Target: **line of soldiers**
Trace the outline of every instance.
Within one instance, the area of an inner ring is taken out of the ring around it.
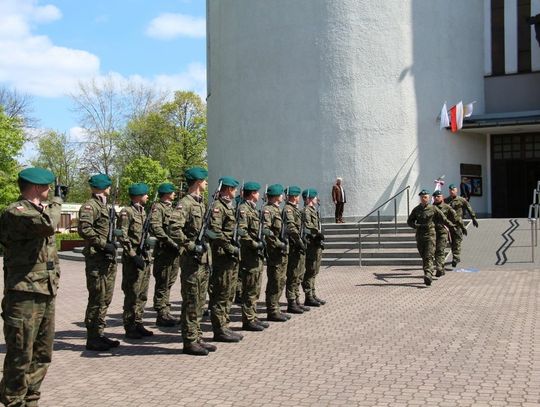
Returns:
[[[430,194],[425,188],[419,192],[420,202],[411,212],[407,221],[408,225],[416,230],[417,248],[422,258],[424,274],[424,284],[429,287],[434,279],[441,277],[445,274],[445,252],[449,238],[452,254],[452,267],[456,267],[460,260],[463,235],[467,235],[467,230],[463,222],[464,212],[468,212],[474,226],[478,228],[478,222],[474,211],[468,201],[462,197],[458,196],[458,188],[453,184],[449,184],[449,195],[445,200],[441,190],[433,191],[433,204],[430,204]]]

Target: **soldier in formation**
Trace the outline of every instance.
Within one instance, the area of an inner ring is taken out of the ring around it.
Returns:
[[[437,222],[435,226],[436,232],[436,241],[434,259],[435,276],[438,277],[445,275],[445,262],[446,252],[445,252],[448,242],[449,231],[445,225]],[[444,202],[444,197],[441,190],[437,190],[432,193],[434,199],[433,204],[436,207],[445,215],[447,219],[455,225],[456,234],[467,233],[466,229],[461,221],[457,217],[456,213],[449,205]]]

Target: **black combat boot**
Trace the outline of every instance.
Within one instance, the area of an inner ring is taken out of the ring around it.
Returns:
[[[269,328],[270,324],[268,322],[259,320],[260,319],[255,319],[255,323],[263,327],[264,329]]]
[[[157,317],[156,322],[156,326],[167,327],[172,327],[176,325],[178,321],[169,314],[164,313],[160,313]]]
[[[98,338],[102,339],[100,340],[112,348],[118,347],[120,345],[120,341],[111,339],[103,335]]]
[[[263,331],[264,329],[264,327],[258,324],[254,321],[250,321],[248,322],[244,322],[242,325],[242,329],[246,331],[254,331],[252,332]]]
[[[234,300],[234,304],[238,305],[242,305],[242,296],[241,292],[237,291],[236,292]]]
[[[142,333],[137,330],[136,326],[125,327],[125,337],[129,339],[140,339],[143,337]]]
[[[238,332],[234,331],[227,327],[228,328],[223,328],[223,332],[224,331],[230,335],[233,336],[238,337],[240,341],[241,340],[244,338],[244,335]]]
[[[110,350],[111,347],[101,340],[101,337],[94,337],[90,338],[87,338],[86,347],[87,350],[96,351],[106,351]]]
[[[431,286],[432,280],[430,276],[428,275],[424,275],[424,284],[427,286]]]
[[[301,303],[299,299],[297,297],[296,301],[296,305],[301,308],[304,312],[309,311],[310,311],[310,308],[309,307],[302,304]]]
[[[202,346],[197,342],[192,342],[190,343],[185,343],[183,347],[183,353],[191,355],[200,356],[207,356],[210,352]]]
[[[197,341],[200,346],[204,348],[210,352],[215,352],[217,349],[218,348],[214,345],[206,342],[201,338],[199,338],[198,341]]]
[[[306,297],[304,304],[305,306],[316,307],[320,307],[321,304],[312,297],[310,296],[311,297]]]
[[[288,313],[297,314],[303,314],[304,310],[297,305],[295,300],[288,300],[288,304],[287,311]]]
[[[137,323],[135,326],[136,330],[144,337],[153,336],[154,334],[153,332],[145,328],[142,323]]]
[[[234,336],[227,332],[223,330],[214,333],[213,341],[222,342],[235,343],[240,341],[239,337],[238,336]]]
[[[270,314],[267,316],[267,320],[273,322],[284,322],[288,321],[288,319],[284,314],[280,313],[278,314]]]
[[[320,305],[325,305],[326,303],[326,301],[321,299],[314,294],[313,297],[314,300],[318,302],[319,302]]]

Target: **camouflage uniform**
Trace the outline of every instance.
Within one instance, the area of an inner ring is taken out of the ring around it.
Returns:
[[[468,212],[470,217],[476,222],[476,215],[469,202],[465,198],[458,196],[453,198],[450,196],[445,199],[445,203],[449,205],[456,213],[458,221],[463,225],[463,221],[464,211]],[[456,230],[451,236],[452,240],[451,245],[453,259],[453,263],[457,264],[460,262],[461,246],[463,238],[463,233],[461,233],[461,230]]]
[[[303,279],[305,268],[305,253],[306,247],[300,236],[300,231],[302,223],[302,213],[297,205],[287,202],[284,208],[283,212],[286,225],[290,248],[288,258],[287,267],[286,290],[286,297],[289,303],[296,304],[299,299],[299,287]]]
[[[170,235],[169,228],[169,221],[172,211],[172,203],[160,201],[155,204],[151,214],[151,233],[156,237],[157,241],[153,254],[154,260],[153,271],[153,275],[155,279],[155,287],[153,301],[153,305],[158,314],[158,318],[164,318],[168,320],[174,320],[170,314],[170,291],[176,280],[179,273],[180,263],[180,254]]]
[[[436,206],[429,204],[425,205],[419,204],[411,212],[408,218],[407,223],[410,227],[416,230],[417,249],[422,258],[423,263],[424,277],[426,284],[430,284],[433,277],[434,264],[434,258],[436,243],[436,234],[435,225],[444,225],[453,230],[454,226]]]
[[[95,195],[80,207],[79,216],[78,234],[86,241],[83,251],[85,258],[85,268],[87,289],[89,294],[85,318],[88,339],[101,337],[106,326],[105,319],[108,307],[112,300],[117,268],[116,257],[106,254],[103,250],[107,242],[109,227],[109,212],[107,206],[99,197]]]
[[[210,299],[209,306],[211,313],[211,320],[214,333],[219,334],[227,330],[230,322],[230,311],[233,299],[235,294],[239,263],[238,255],[235,253],[237,248],[232,244],[232,239],[236,222],[235,215],[235,211],[231,202],[220,197],[214,204],[211,213],[209,228],[213,236],[211,241],[212,257],[212,272],[210,277],[209,288]]]
[[[448,244],[448,235],[449,231],[442,223],[436,223],[436,242],[434,262],[434,267],[436,272],[436,276],[441,276],[445,274],[445,259],[446,255],[445,251]],[[459,228],[463,226],[461,222],[457,220],[456,212],[448,205],[443,202],[439,204],[434,204],[446,217],[450,221]],[[455,234],[461,234],[461,230],[457,230]]]
[[[142,205],[132,203],[129,207],[124,207],[120,213],[118,223],[118,228],[122,230],[122,236],[118,238],[123,247],[122,262],[123,266],[122,273],[122,289],[124,293],[123,322],[126,332],[136,329],[137,325],[142,325],[143,321],[143,314],[147,299],[150,274],[149,259],[147,251],[139,252],[139,245],[142,239],[143,230],[146,214]],[[134,257],[139,254],[143,259],[145,264],[144,269],[139,269],[134,262]]]
[[[179,245],[181,253],[180,258],[181,270],[180,274],[182,302],[181,321],[182,338],[185,346],[202,340],[202,331],[200,325],[208,287],[209,272],[208,255],[206,250],[198,255],[195,251],[195,243],[203,224],[205,207],[202,197],[186,195],[181,200],[171,214],[169,228],[171,238]]]
[[[270,204],[264,206],[263,210],[264,228],[269,230],[273,233],[265,237],[267,249],[267,273],[266,300],[267,314],[269,318],[281,315],[279,301],[284,289],[288,258],[288,250],[284,247],[284,243],[280,240],[280,236],[282,227],[282,219],[278,203]]]
[[[55,299],[60,275],[54,232],[59,221],[62,199],[55,197],[50,204],[39,207],[22,198],[6,208],[0,219],[0,243],[5,247],[4,268],[4,296],[2,302],[3,329],[6,342],[6,353],[4,361],[3,378],[0,384],[0,401],[7,406],[37,406],[40,395],[40,387],[52,358],[54,334]]]
[[[305,226],[308,240],[306,252],[305,267],[305,272],[302,283],[303,290],[305,294],[306,299],[309,302],[314,299],[317,301],[315,280],[321,266],[322,248],[322,241],[323,237],[319,230],[320,221],[318,213],[314,206],[305,206],[303,213]]]
[[[239,211],[239,227],[245,232],[240,239],[241,248],[240,274],[242,277],[242,323],[256,322],[257,318],[257,302],[260,296],[261,286],[261,277],[263,266],[263,252],[259,245],[258,234],[260,221],[259,217],[259,213],[255,206],[255,203],[244,201],[240,204]]]

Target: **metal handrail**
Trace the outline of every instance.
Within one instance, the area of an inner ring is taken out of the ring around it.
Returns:
[[[405,190],[407,193],[407,217],[410,213],[410,185],[408,185],[381,204],[376,208],[362,218],[357,222],[358,228],[358,244],[359,262],[359,266],[362,266],[362,252],[361,223],[371,215],[377,211],[377,218],[378,240],[378,245],[380,248],[381,242],[381,228],[380,209],[388,203],[393,200],[394,206],[394,230],[397,235],[397,197],[401,195]]]
[[[528,220],[531,225],[531,253],[532,261],[534,264],[535,258],[535,248],[538,244],[538,230],[540,210],[540,179],[537,183],[537,188],[533,190],[533,198],[532,203],[533,204],[529,205]]]

